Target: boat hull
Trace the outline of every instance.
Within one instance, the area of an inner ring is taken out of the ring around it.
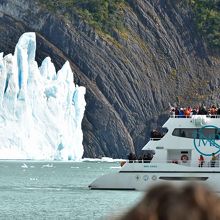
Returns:
[[[207,185],[215,191],[220,193],[220,188],[219,184],[220,178],[220,168],[204,168],[190,167],[173,164],[131,164],[127,163],[120,171],[116,173],[112,173],[101,176],[91,183],[89,186],[90,189],[115,190],[133,190],[144,191],[150,187],[156,184],[163,183],[171,183],[177,185],[185,184],[191,182],[195,182]]]

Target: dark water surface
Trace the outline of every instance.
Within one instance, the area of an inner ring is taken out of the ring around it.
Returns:
[[[97,177],[103,174],[111,172],[117,172],[120,163],[94,162],[48,162],[18,161],[0,161],[0,219],[48,219],[72,219],[76,220],[87,219],[105,219],[114,214],[120,213],[130,207],[140,199],[144,192],[97,190],[89,190],[88,185]]]

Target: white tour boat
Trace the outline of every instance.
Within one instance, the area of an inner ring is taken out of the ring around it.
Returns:
[[[132,190],[143,190],[156,183],[160,183],[168,181],[176,184],[180,184],[188,182],[195,181],[202,183],[206,183],[216,191],[220,192],[220,176],[219,157],[218,155],[220,151],[220,115],[193,115],[186,117],[172,115],[167,121],[162,128],[166,128],[167,132],[160,138],[151,138],[149,142],[143,147],[143,151],[153,150],[155,153],[151,161],[127,161],[116,173],[112,173],[101,176],[94,181],[89,186],[90,189]],[[201,154],[205,161],[200,161]],[[214,153],[214,157],[215,161],[211,160]]]

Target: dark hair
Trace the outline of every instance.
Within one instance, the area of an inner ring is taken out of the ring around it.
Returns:
[[[120,220],[220,220],[220,200],[218,196],[212,192],[207,188],[201,185],[192,184],[186,185],[182,187],[176,187],[172,185],[164,184],[153,187],[150,189],[143,199],[133,208],[127,213],[120,218]]]

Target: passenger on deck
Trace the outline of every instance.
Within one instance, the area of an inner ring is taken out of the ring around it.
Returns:
[[[197,115],[198,113],[198,109],[197,108],[193,108],[192,113],[192,115]]]
[[[131,152],[132,153],[129,153],[128,157],[129,163],[132,163],[136,161],[136,159],[137,159],[135,154]]]
[[[156,140],[160,140],[158,139],[162,138],[162,136],[160,132],[155,129],[154,128],[151,132],[150,137]]]
[[[184,118],[185,117],[184,114],[184,109],[182,108],[180,108],[179,115],[180,118]]]
[[[143,156],[141,154],[138,158],[138,162],[141,163],[143,162]]]
[[[184,114],[186,118],[189,118],[191,115],[191,109],[192,108],[188,107],[184,110]]]
[[[199,160],[199,167],[203,167],[203,165],[205,161],[203,155],[200,155]]]
[[[207,111],[205,106],[203,105],[199,107],[198,115],[207,115],[208,112]]]
[[[212,153],[212,157],[210,163],[211,161],[211,167],[215,167],[216,161],[217,157],[216,159],[215,153]]]
[[[210,114],[212,115],[211,118],[212,118],[216,117],[213,115],[216,115],[217,111],[217,109],[215,105],[212,105],[211,109],[210,107]]]
[[[129,153],[128,157],[129,163],[132,163],[133,153]]]
[[[179,117],[179,111],[178,107],[175,107],[175,117]]]
[[[154,138],[156,130],[154,129],[153,129],[150,134],[150,138]]]
[[[147,153],[148,154],[144,154],[143,159],[144,163],[150,163],[153,158],[153,154]]]
[[[170,111],[170,115],[171,117],[175,117],[175,108],[173,107],[171,107]]]

